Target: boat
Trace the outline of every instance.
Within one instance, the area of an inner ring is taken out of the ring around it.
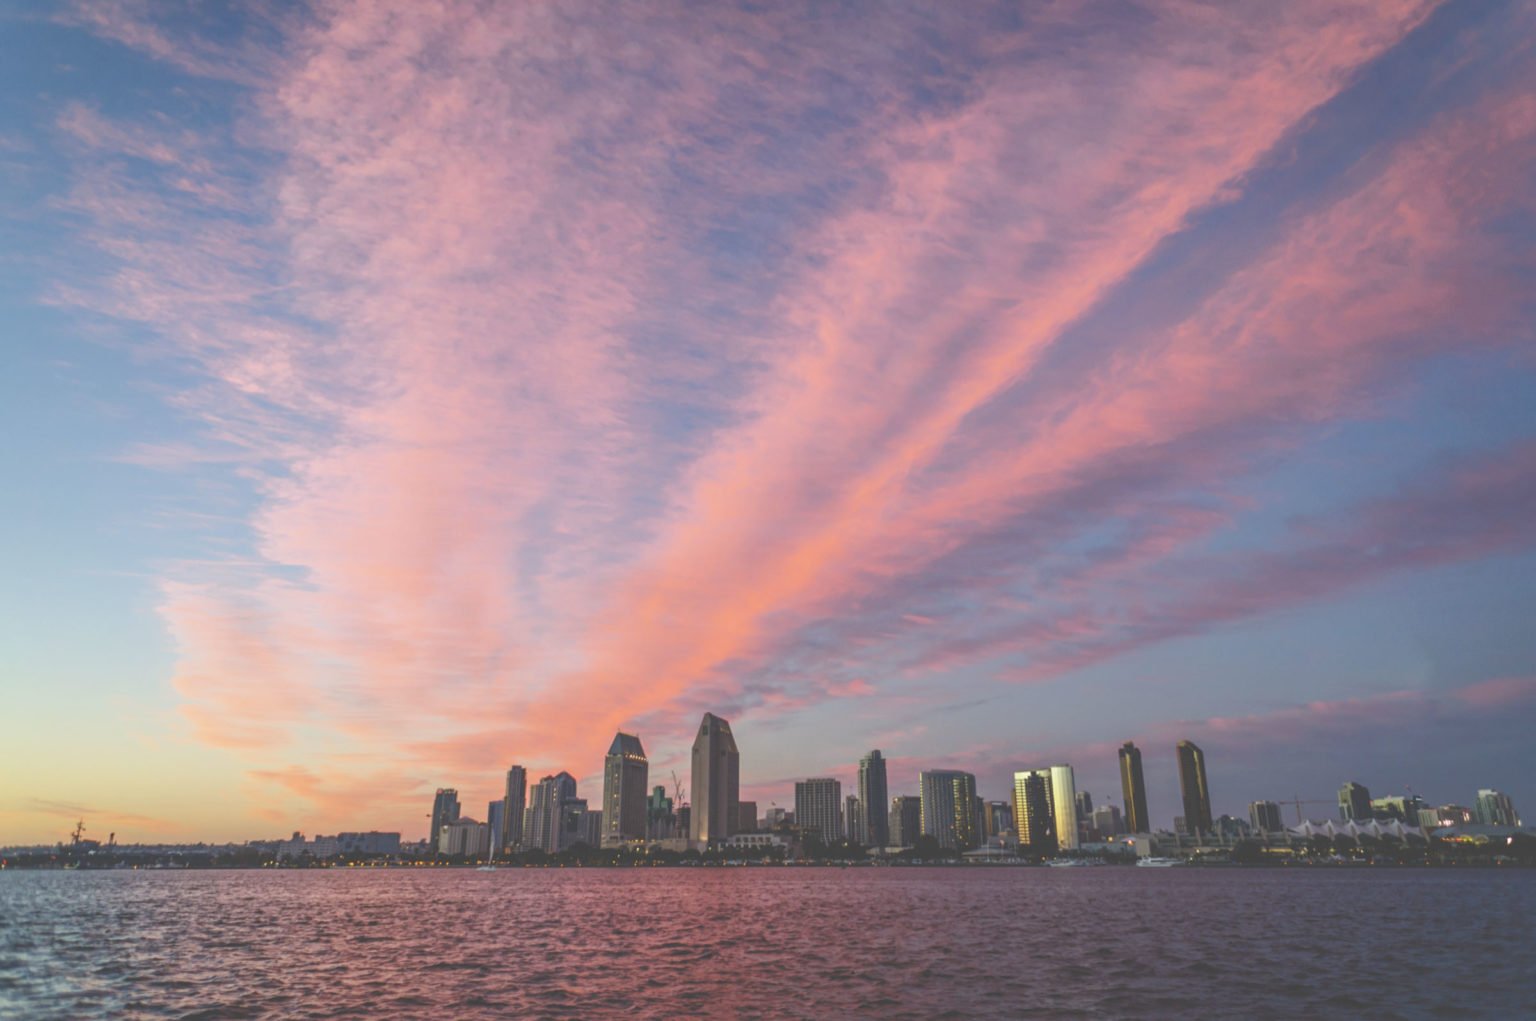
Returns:
[[[1141,857],[1136,862],[1137,867],[1152,868],[1164,868],[1180,866],[1184,864],[1183,860],[1177,858],[1163,857]]]
[[[1100,860],[1096,859],[1070,858],[1059,858],[1057,859],[1048,860],[1045,864],[1050,867],[1090,867],[1103,864]]]

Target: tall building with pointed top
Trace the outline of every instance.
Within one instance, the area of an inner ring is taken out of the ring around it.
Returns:
[[[1124,808],[1124,823],[1127,833],[1151,833],[1147,807],[1147,800],[1141,754],[1133,742],[1128,741],[1119,749],[1119,760]]]
[[[860,759],[857,794],[863,811],[862,825],[858,833],[850,833],[850,838],[866,846],[881,848],[889,844],[889,803],[886,764],[879,749],[874,749]]]
[[[601,843],[606,846],[645,839],[647,834],[647,808],[648,762],[638,737],[619,731],[613,740],[605,758]]]
[[[524,837],[523,828],[527,794],[527,771],[522,765],[512,765],[507,771],[504,790],[501,832],[493,836],[503,849],[512,850],[522,845]]]
[[[1179,741],[1176,748],[1178,761],[1180,785],[1186,830],[1193,834],[1209,834],[1213,832],[1213,826],[1205,761],[1202,750],[1190,741]]]
[[[706,844],[726,838],[734,832],[739,809],[739,754],[729,723],[711,713],[705,713],[692,748],[691,795],[689,818],[689,838],[697,844]]]

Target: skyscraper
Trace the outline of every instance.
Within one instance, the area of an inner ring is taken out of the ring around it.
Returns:
[[[1338,796],[1340,818],[1346,821],[1355,820],[1364,822],[1372,819],[1371,796],[1368,788],[1358,782],[1350,781],[1341,786]]]
[[[429,844],[435,854],[440,840],[443,827],[458,820],[460,816],[460,806],[456,789],[440,788],[435,793],[430,825]]]
[[[1056,837],[1060,849],[1071,850],[1079,847],[1078,806],[1074,772],[1071,766],[1063,764],[1049,767],[1053,809],[1055,816]]]
[[[520,846],[524,840],[523,827],[527,795],[527,776],[525,768],[520,765],[511,765],[506,775],[502,817],[502,831],[492,837],[504,848],[510,850]]]
[[[1479,789],[1474,806],[1474,812],[1477,822],[1485,825],[1517,827],[1521,825],[1520,817],[1513,807],[1512,800],[1509,796],[1495,789]]]
[[[1014,772],[1014,806],[1013,813],[1020,847],[1038,854],[1053,855],[1059,851],[1058,816],[1055,805],[1051,770],[1047,768]]]
[[[532,790],[528,816],[531,832],[524,833],[525,846],[554,854],[562,849],[562,830],[567,803],[575,801],[577,789],[575,779],[568,773],[563,771],[557,774],[544,777]]]
[[[645,840],[647,833],[646,788],[649,780],[648,762],[638,737],[620,732],[613,739],[605,759],[601,844],[614,845],[633,840]]]
[[[488,803],[486,824],[487,830],[488,847],[491,857],[495,857],[500,849],[499,841],[505,825],[504,815],[505,809],[505,799],[498,799]]]
[[[921,831],[923,835],[935,837],[941,847],[949,849],[970,850],[977,846],[975,802],[976,784],[974,774],[944,769],[920,772]]]
[[[1141,755],[1133,742],[1127,741],[1119,750],[1119,759],[1124,807],[1124,816],[1126,831],[1132,833],[1151,833]]]
[[[844,810],[843,814],[845,840],[863,846],[867,846],[865,841],[866,825],[864,809],[857,795],[849,794],[844,799]]]
[[[891,799],[890,817],[889,846],[900,847],[912,847],[921,833],[921,799],[916,796],[896,796]]]
[[[1250,823],[1255,831],[1267,833],[1274,832],[1282,832],[1285,828],[1283,822],[1279,805],[1271,801],[1255,801],[1250,804]]]
[[[807,834],[816,834],[826,846],[841,842],[843,832],[841,824],[841,783],[833,778],[812,778],[795,783],[795,824]]]
[[[739,805],[739,754],[728,722],[710,713],[705,713],[692,748],[692,796],[690,808],[689,836],[695,843],[706,844],[726,838],[734,831]]]
[[[889,803],[886,763],[879,749],[874,749],[860,759],[858,781],[858,797],[863,810],[863,830],[854,838],[866,846],[881,847],[887,846],[890,838],[888,809]]]
[[[1179,741],[1176,747],[1185,824],[1189,833],[1205,835],[1213,832],[1213,828],[1206,768],[1202,750],[1190,741]]]

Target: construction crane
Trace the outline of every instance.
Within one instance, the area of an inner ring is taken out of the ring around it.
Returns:
[[[85,828],[82,819],[77,822],[77,825],[72,833],[71,846],[77,848],[81,843],[82,838]]]
[[[1279,804],[1289,806],[1294,805],[1296,813],[1296,822],[1298,826],[1303,822],[1302,805],[1314,805],[1318,804],[1329,805],[1336,805],[1338,802],[1323,800],[1306,800],[1300,799],[1298,795],[1292,799],[1280,801]]]
[[[671,770],[671,775],[674,792],[674,809],[681,807],[684,803],[685,791],[675,770]]]

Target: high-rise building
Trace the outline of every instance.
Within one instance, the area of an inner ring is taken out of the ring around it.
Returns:
[[[568,773],[563,771],[557,774],[544,777],[532,790],[528,818],[529,825],[524,840],[525,846],[554,854],[563,849],[562,840],[567,803],[577,800],[576,780]]]
[[[675,822],[673,814],[673,800],[666,795],[665,786],[654,786],[647,804],[647,838],[654,840],[670,839],[673,835]]]
[[[989,801],[984,804],[982,815],[982,837],[989,839],[1001,838],[1005,833],[1014,830],[1013,815],[1010,803],[1002,801]]]
[[[916,796],[896,796],[891,799],[889,842],[888,846],[897,847],[912,847],[922,832],[921,799]]]
[[[647,813],[646,790],[649,781],[648,762],[638,737],[620,731],[614,738],[605,758],[601,837],[600,841],[604,846],[645,839],[647,834]]]
[[[790,813],[785,809],[773,805],[766,812],[764,816],[765,830],[776,831],[782,827],[788,825]]]
[[[559,824],[558,850],[567,850],[579,843],[592,847],[598,846],[601,838],[601,811],[590,810],[586,798],[572,797],[564,800],[561,805]]]
[[[737,822],[735,832],[740,833],[755,833],[758,829],[757,803],[753,801],[739,801],[738,806]]]
[[[1119,762],[1124,806],[1126,831],[1132,833],[1151,833],[1141,753],[1132,742],[1127,741],[1119,750]]]
[[[739,753],[728,722],[710,713],[705,713],[692,748],[692,798],[690,807],[689,836],[696,844],[707,844],[724,839],[733,833],[739,809]]]
[[[1192,834],[1206,835],[1214,832],[1206,768],[1203,751],[1191,741],[1179,741],[1176,747],[1181,792],[1186,828]]]
[[[796,825],[807,834],[816,834],[826,846],[842,841],[841,810],[841,783],[833,778],[812,778],[795,783],[795,809]]]
[[[1093,813],[1092,824],[1097,837],[1101,840],[1106,840],[1126,831],[1119,808],[1112,804],[1105,804],[1097,807]]]
[[[864,838],[860,835],[866,832],[866,822],[863,807],[857,795],[849,794],[844,799],[844,810],[843,814],[845,840],[865,847]]]
[[[1054,794],[1051,770],[1047,768],[1014,772],[1014,800],[1013,813],[1021,849],[1028,848],[1032,853],[1051,855],[1057,853],[1061,846],[1058,833],[1059,815],[1054,804]]]
[[[970,850],[977,846],[975,802],[976,782],[973,774],[951,770],[933,770],[920,772],[921,831],[923,835],[935,838],[940,846],[947,849]]]
[[[505,804],[503,799],[498,799],[488,803],[487,810],[487,825],[490,843],[490,849],[493,854],[499,849],[499,843],[500,836],[504,829],[504,820]]]
[[[1060,849],[1069,850],[1079,848],[1078,805],[1074,772],[1071,766],[1062,764],[1049,767],[1050,780],[1052,789],[1052,804],[1056,819],[1056,836]]]
[[[1271,833],[1281,832],[1285,830],[1279,804],[1271,801],[1255,801],[1250,804],[1250,822],[1253,829],[1260,832]]]
[[[888,795],[886,762],[880,750],[874,749],[860,759],[858,779],[858,797],[863,809],[863,828],[853,838],[865,846],[886,847],[890,839],[890,826],[888,812],[890,800]]]
[[[1474,814],[1477,822],[1485,825],[1518,827],[1522,825],[1520,817],[1516,811],[1509,796],[1495,789],[1479,789],[1474,806]]]
[[[1346,821],[1369,821],[1373,816],[1371,806],[1371,796],[1368,788],[1357,782],[1351,781],[1344,784],[1339,790],[1338,799],[1340,817]]]
[[[438,848],[443,827],[458,820],[460,816],[460,805],[456,789],[440,788],[435,793],[430,825],[430,845],[434,850]]]
[[[493,838],[499,841],[502,847],[509,850],[519,847],[523,841],[523,827],[527,797],[527,771],[522,765],[512,765],[506,773],[502,818],[502,831]]]
[[[435,848],[440,855],[455,857],[479,858],[488,854],[490,843],[490,829],[488,825],[469,818],[457,818],[443,825]]]

